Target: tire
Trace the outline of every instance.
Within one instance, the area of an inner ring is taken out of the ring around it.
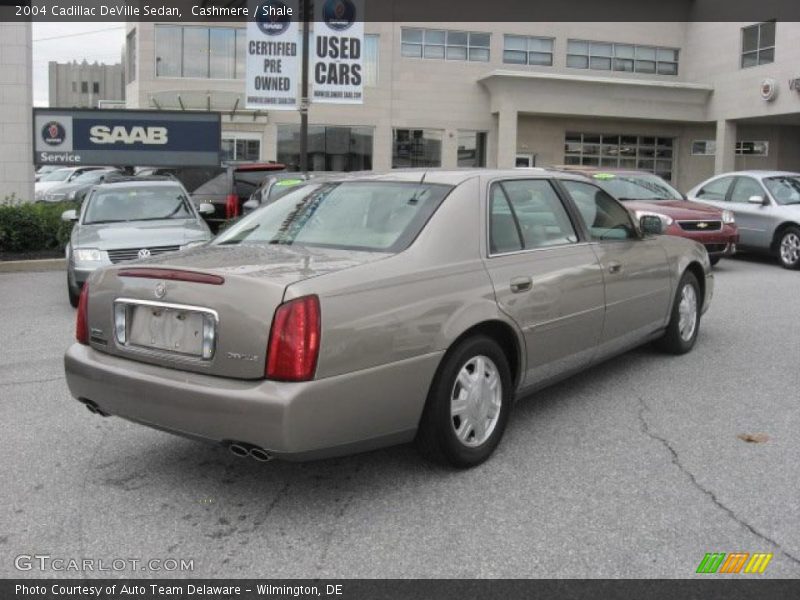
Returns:
[[[415,443],[421,453],[431,460],[457,468],[469,468],[484,462],[492,453],[500,442],[507,424],[513,397],[512,380],[507,358],[498,343],[485,335],[477,335],[462,341],[448,351],[431,385]],[[477,377],[474,373],[481,368],[485,374],[472,394],[462,383],[465,377],[469,380]],[[454,413],[452,398],[457,395],[461,400],[462,413]],[[499,388],[488,385],[493,380]]]
[[[714,257],[709,257],[710,263],[713,266],[717,265],[720,262],[721,258],[720,256],[712,256]]]
[[[685,271],[678,286],[669,323],[663,337],[656,342],[658,348],[666,352],[678,355],[687,353],[694,347],[699,330],[700,322],[700,307],[702,300],[700,289],[697,279],[693,273]]]
[[[789,226],[781,234],[778,244],[778,257],[783,268],[795,270],[800,268],[800,228],[793,226]]]
[[[67,288],[70,305],[74,308],[78,307],[81,289],[73,286],[68,275],[67,278]]]

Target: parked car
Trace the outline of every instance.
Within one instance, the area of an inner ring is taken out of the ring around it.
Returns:
[[[267,460],[274,456],[298,460],[353,452],[415,440],[425,454],[460,468],[479,464],[493,452],[503,434],[514,399],[652,339],[672,354],[689,352],[697,339],[701,315],[709,308],[714,281],[707,253],[698,243],[661,234],[661,219],[645,215],[638,224],[619,202],[583,176],[540,170],[416,170],[307,183],[238,221],[205,246],[128,265],[116,265],[93,274],[82,290],[76,325],[77,341],[65,354],[66,377],[71,393],[94,413],[116,415],[165,430],[225,445],[233,454]]]
[[[308,180],[308,175],[304,173],[288,172],[278,172],[267,176],[250,196],[248,200],[243,204],[242,210],[243,214],[248,214],[262,205],[270,203],[282,195],[286,193],[292,188]]]
[[[83,167],[70,167],[57,169],[43,175],[34,185],[34,201],[44,200],[45,193],[50,189],[58,185],[72,182],[79,176],[88,171],[102,169],[105,167],[89,166]]]
[[[122,176],[121,172],[113,167],[106,169],[99,169],[87,171],[76,177],[71,182],[57,185],[46,191],[40,202],[52,202],[73,201],[82,202],[86,194],[93,186],[108,180]]]
[[[38,167],[35,173],[35,182],[37,182],[45,175],[53,171],[63,167],[60,165],[45,165]]]
[[[213,208],[204,204],[197,208],[189,201],[188,194],[179,183],[167,178],[120,178],[93,187],[78,212],[74,210],[64,211],[62,220],[75,222],[66,248],[68,297],[72,306],[77,306],[81,290],[89,275],[100,267],[176,251],[205,243],[213,236],[200,214]]]
[[[711,178],[696,186],[688,192],[689,198],[697,202],[729,210],[735,214],[740,236],[740,245],[743,250],[768,253],[778,257],[783,267],[790,269],[800,269],[800,173],[784,171],[742,171],[724,174]]]
[[[688,200],[671,185],[662,178],[654,174],[640,171],[631,170],[568,166],[560,168],[574,172],[580,172],[592,179],[606,191],[619,200],[638,217],[646,215],[655,215],[662,219],[665,234],[691,239],[704,245],[709,254],[712,266],[717,264],[722,257],[735,254],[739,238],[739,234],[733,211],[716,208]]]

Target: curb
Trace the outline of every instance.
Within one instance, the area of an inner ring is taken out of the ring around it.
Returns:
[[[19,272],[57,271],[66,269],[66,262],[65,258],[56,258],[52,259],[23,260],[13,261],[0,261],[0,273]]]

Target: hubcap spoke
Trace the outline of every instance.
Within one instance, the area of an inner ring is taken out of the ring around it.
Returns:
[[[687,283],[682,289],[678,309],[678,330],[681,337],[684,341],[688,341],[693,337],[696,328],[698,315],[697,304],[697,295],[695,289],[692,285]]]

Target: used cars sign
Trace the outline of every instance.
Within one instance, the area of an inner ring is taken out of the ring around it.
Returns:
[[[34,109],[34,164],[138,166],[216,166],[220,164],[221,126],[219,113],[195,113],[164,111],[128,111],[57,109]]]

